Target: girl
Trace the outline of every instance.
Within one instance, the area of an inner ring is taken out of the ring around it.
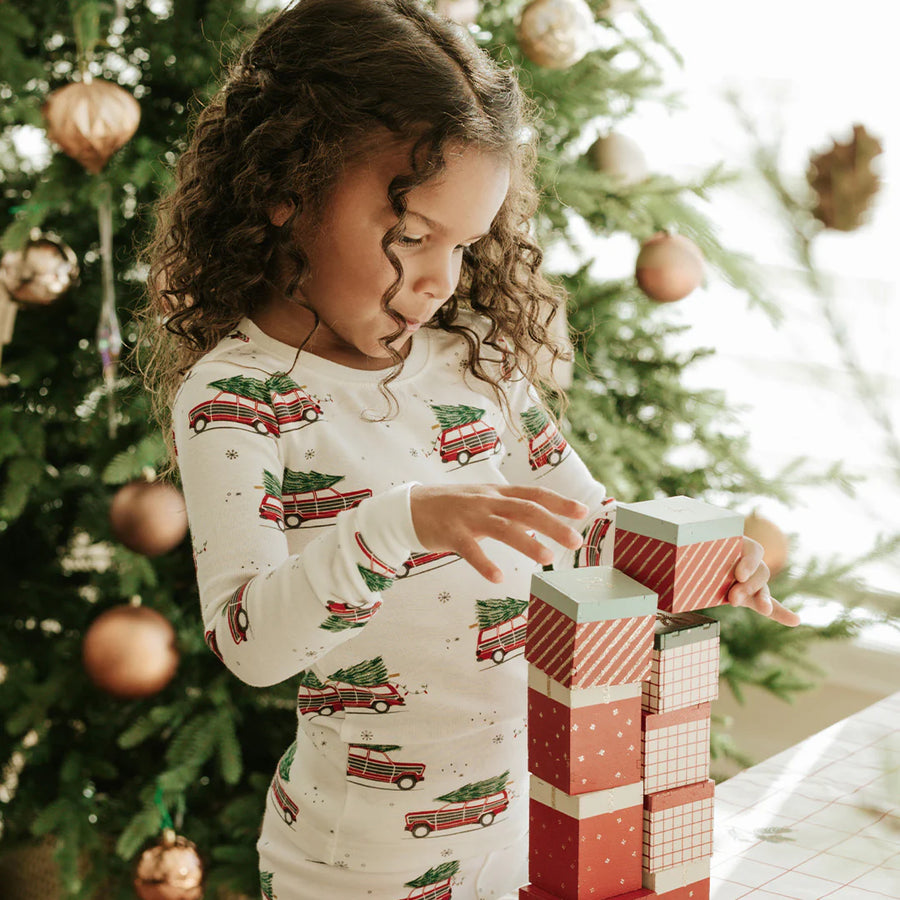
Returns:
[[[527,881],[526,666],[520,651],[530,579],[538,565],[572,566],[596,520],[611,515],[610,499],[557,432],[540,399],[537,353],[559,356],[547,329],[564,298],[540,273],[541,254],[527,228],[535,207],[533,129],[513,71],[496,67],[462,30],[409,0],[302,0],[272,18],[245,50],[224,85],[199,117],[171,196],[162,201],[150,262],[148,323],[162,321],[148,379],[171,424],[190,522],[206,638],[210,648],[241,680],[260,686],[298,679],[298,731],[273,776],[258,845],[263,897],[300,900],[449,896],[461,900],[499,897]],[[769,599],[760,546],[748,541],[729,599],[792,625],[797,617]]]

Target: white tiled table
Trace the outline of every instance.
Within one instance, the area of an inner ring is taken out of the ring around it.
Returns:
[[[900,691],[716,786],[711,900],[824,900],[900,900]],[[515,900],[515,895],[508,895],[501,900]]]
[[[716,786],[714,845],[712,861],[711,900],[786,900],[885,900],[900,900],[900,691]]]

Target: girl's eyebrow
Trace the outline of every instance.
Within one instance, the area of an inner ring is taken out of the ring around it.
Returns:
[[[434,221],[423,214],[407,209],[406,214],[409,216],[413,216],[425,223],[431,229],[440,233],[445,233],[446,229],[441,224]],[[487,236],[488,232],[484,232],[484,233],[468,238],[467,241],[475,241]]]

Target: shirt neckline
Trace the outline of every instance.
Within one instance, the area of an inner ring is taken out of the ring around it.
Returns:
[[[371,370],[353,368],[302,350],[297,359],[297,348],[270,336],[247,316],[239,322],[237,329],[247,335],[253,343],[261,347],[284,364],[286,372],[294,363],[305,371],[340,381],[377,384],[390,372],[390,368]],[[399,374],[392,383],[407,381],[421,372],[428,362],[432,337],[430,328],[422,328],[410,338],[412,345]]]

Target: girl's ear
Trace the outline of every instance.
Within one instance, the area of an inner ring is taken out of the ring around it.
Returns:
[[[268,217],[271,223],[277,227],[281,227],[293,213],[295,209],[295,204],[290,201],[285,201],[269,208],[268,213]]]

